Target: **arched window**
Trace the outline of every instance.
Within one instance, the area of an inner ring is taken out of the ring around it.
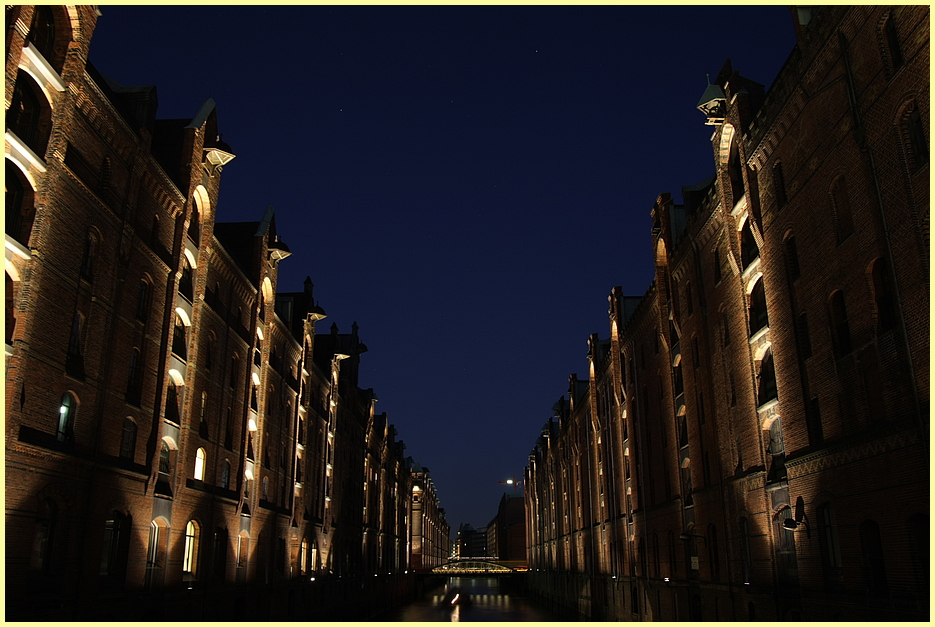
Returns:
[[[197,572],[198,552],[200,536],[200,527],[193,519],[187,523],[185,534],[185,540],[183,554],[183,581],[194,581],[197,577]]]
[[[206,411],[208,395],[206,391],[203,391],[201,397],[200,420],[201,424],[206,422]]]
[[[58,521],[58,507],[55,501],[49,498],[45,498],[40,501],[36,521],[36,532],[34,538],[30,564],[32,570],[46,574],[50,571]]]
[[[234,354],[231,360],[231,369],[230,373],[229,388],[236,389],[239,376],[240,372],[240,359],[238,355]]]
[[[221,487],[224,489],[230,489],[230,481],[231,465],[229,460],[225,460],[224,465],[222,470],[221,483]]]
[[[213,569],[213,576],[217,579],[221,581],[225,580],[228,548],[228,533],[226,528],[217,527],[214,534],[214,543],[213,554],[214,558]]]
[[[9,160],[6,160],[5,171],[6,176],[5,180],[6,190],[5,204],[6,218],[6,233],[24,246],[28,245],[35,214],[34,194],[31,186],[23,175],[21,170]]]
[[[122,583],[125,579],[129,553],[129,548],[132,525],[132,517],[114,510],[105,522],[103,546],[102,550],[101,575],[107,576]]]
[[[178,389],[174,381],[170,379],[167,388],[167,394],[165,412],[165,419],[177,425],[181,425],[180,418],[180,413]]]
[[[127,386],[125,398],[128,403],[139,406],[141,400],[142,372],[140,350],[133,347],[129,365]]]
[[[184,361],[187,359],[187,335],[185,325],[180,315],[176,313],[175,320],[175,324],[173,334],[172,352],[177,356]]]
[[[754,335],[755,333],[769,324],[764,285],[764,279],[760,278],[756,283],[750,295],[750,307],[749,311],[750,325],[750,336]]]
[[[192,213],[189,225],[188,235],[197,246],[200,245],[200,241],[201,225],[200,216],[197,204],[193,199],[191,203],[192,207]]]
[[[72,442],[74,439],[74,433],[75,419],[77,408],[77,401],[71,392],[66,392],[62,397],[60,402],[57,432],[57,440],[63,442]]]
[[[150,237],[150,246],[159,253],[159,247],[161,244],[161,226],[160,217],[158,214],[154,214],[151,226]]]
[[[893,18],[893,12],[891,11],[884,16],[882,23],[878,26],[878,30],[880,38],[881,54],[888,77],[892,75],[903,66],[904,60],[898,38],[895,22]]]
[[[171,450],[167,442],[163,439],[161,446],[159,460],[159,474],[168,475],[171,473]]]
[[[39,5],[35,9],[27,38],[31,46],[34,46],[50,64],[54,64],[55,24],[54,16],[51,6]]]
[[[303,538],[300,546],[299,561],[299,568],[300,574],[307,574],[310,570],[310,566],[308,562],[309,557],[308,554],[308,542],[307,538]]]
[[[162,577],[166,561],[169,530],[164,520],[160,518],[151,522],[146,561],[145,583],[148,588],[163,584]]]
[[[205,470],[206,454],[204,448],[198,448],[196,452],[194,471],[194,479],[198,481],[204,481]]]
[[[767,452],[770,456],[769,461],[769,468],[767,474],[767,482],[781,481],[787,478],[787,471],[784,462],[785,457],[783,432],[781,419],[777,418],[770,423],[766,436],[768,443]]]
[[[182,272],[179,284],[179,293],[191,303],[193,300],[193,269],[189,261],[187,256],[183,255],[182,264]]]
[[[879,526],[875,521],[868,519],[860,523],[859,532],[861,545],[864,579],[867,586],[867,592],[872,596],[885,596],[888,591],[888,582],[886,573],[884,553]]]
[[[835,230],[838,244],[842,242],[854,232],[854,223],[848,190],[845,176],[841,175],[835,180],[831,187],[831,196],[834,213],[835,223]]]
[[[205,349],[205,369],[210,372],[213,366],[214,356],[216,341],[215,335],[212,331],[208,336]]]
[[[82,347],[82,334],[84,321],[84,317],[81,313],[76,311],[73,317],[72,327],[69,339],[69,343],[67,351],[67,355],[69,359],[81,359],[83,354]]]
[[[758,377],[758,406],[761,406],[767,402],[777,398],[777,386],[775,374],[775,370],[771,353],[771,349],[767,349],[761,361]]]
[[[790,284],[795,282],[801,276],[795,236],[790,234],[784,240],[784,257],[788,280]]]
[[[843,583],[843,564],[841,550],[839,541],[835,510],[831,503],[825,503],[817,508],[819,544],[821,560],[826,588],[833,590],[839,589]]]
[[[94,260],[97,250],[97,240],[93,233],[89,232],[86,237],[85,246],[80,269],[80,275],[82,279],[91,282],[93,279]]]
[[[742,267],[746,268],[759,257],[759,249],[751,228],[751,220],[748,218],[745,222],[741,232],[741,255]]]
[[[237,569],[245,569],[248,563],[249,543],[249,536],[243,531],[238,537],[237,560]]]
[[[137,432],[137,426],[133,418],[127,417],[124,421],[121,439],[120,452],[120,459],[134,461]]]
[[[835,354],[838,357],[842,357],[850,353],[852,349],[848,320],[843,293],[840,289],[831,294],[830,307],[831,329]]]
[[[45,99],[36,83],[28,73],[20,70],[17,75],[12,102],[6,113],[6,120],[7,128],[12,132],[41,159],[44,157],[47,134],[43,132],[43,120],[46,114],[44,110]]]
[[[232,408],[228,406],[225,427],[225,435],[224,446],[229,450],[233,450],[233,419]]]
[[[149,312],[151,301],[151,285],[148,280],[144,278],[140,281],[138,289],[136,307],[136,318],[141,321],[146,321],[149,316]]]
[[[913,101],[905,109],[900,125],[900,133],[903,145],[903,152],[910,172],[915,173],[928,163],[929,155],[923,120],[919,112],[917,103]]]

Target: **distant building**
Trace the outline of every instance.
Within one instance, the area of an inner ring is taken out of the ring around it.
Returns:
[[[433,481],[429,475],[429,469],[420,465],[411,458],[406,458],[406,463],[412,479],[411,550],[412,568],[416,570],[429,570],[448,561],[450,552],[450,526],[445,517],[445,510],[440,505]]]
[[[526,477],[530,590],[597,620],[929,620],[929,261],[929,7],[792,7],[798,44],[768,92],[726,64],[698,103],[712,132],[713,177],[683,190],[683,206],[661,193],[651,211],[655,280],[644,295],[632,299],[615,287],[610,297],[610,338],[590,337],[588,376],[570,378],[568,394],[558,402],[530,457]]]
[[[458,544],[458,557],[462,558],[479,557],[484,557],[488,556],[487,540],[487,528],[476,529],[468,523],[462,523],[459,528],[457,540]]]
[[[487,550],[489,555],[497,558],[501,561],[511,561],[526,562],[526,531],[525,500],[524,495],[518,493],[514,494],[504,493],[499,504],[497,514],[490,522],[487,527]]]
[[[414,481],[387,415],[374,413],[374,391],[358,388],[359,356],[366,351],[356,332],[316,335],[315,324],[326,315],[313,299],[311,279],[296,294],[278,290],[278,269],[290,250],[278,236],[273,208],[257,212],[257,222],[218,223],[221,170],[235,155],[220,138],[214,101],[208,100],[191,119],[157,120],[155,87],[124,87],[96,71],[86,58],[99,13],[93,6],[7,6],[6,93],[6,309],[5,362],[7,619],[20,620],[310,619],[322,608],[360,606],[378,590],[398,590],[401,577],[410,567],[410,519]],[[441,509],[433,523],[445,524]]]

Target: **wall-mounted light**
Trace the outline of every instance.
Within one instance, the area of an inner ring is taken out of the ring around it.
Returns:
[[[804,524],[807,538],[810,538],[810,529],[804,509],[804,501],[802,496],[798,496],[796,500],[795,506],[792,518],[783,519],[782,524],[783,528],[790,531],[799,531],[799,527]],[[777,514],[784,509],[792,509],[787,505],[782,507],[778,510]]]
[[[709,83],[707,87],[697,104],[697,108],[707,116],[706,125],[716,125],[723,124],[725,119],[727,102],[724,90],[718,85]]]
[[[232,153],[229,145],[218,139],[213,146],[204,148],[205,156],[205,161],[211,165],[211,174],[221,171],[221,168],[237,156]]]

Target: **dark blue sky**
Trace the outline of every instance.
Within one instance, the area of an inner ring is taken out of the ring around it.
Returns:
[[[218,221],[260,220],[267,204],[275,207],[279,232],[294,254],[281,264],[280,291],[299,291],[308,274],[328,315],[318,329],[325,334],[333,321],[345,333],[355,320],[370,351],[362,356],[361,387],[372,387],[411,455],[431,470],[453,531],[464,521],[482,527],[495,515],[505,477],[519,476],[553,403],[566,392],[569,373],[587,376],[587,338],[593,331],[608,336],[607,294],[617,284],[630,296],[643,295],[653,278],[649,211],[657,195],[697,183],[713,172],[711,131],[695,104],[728,57],[744,75],[769,87],[794,45],[792,21],[786,6],[563,7],[559,6],[274,6],[102,6],[89,57],[102,73],[125,85],[157,85],[160,118],[191,118],[209,96],[216,101],[220,132],[238,157],[223,169]]]

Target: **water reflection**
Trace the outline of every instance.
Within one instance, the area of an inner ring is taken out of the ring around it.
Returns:
[[[562,619],[525,597],[503,592],[496,577],[451,577],[445,586],[427,593],[425,597],[374,619],[383,621],[494,622],[558,621]]]

